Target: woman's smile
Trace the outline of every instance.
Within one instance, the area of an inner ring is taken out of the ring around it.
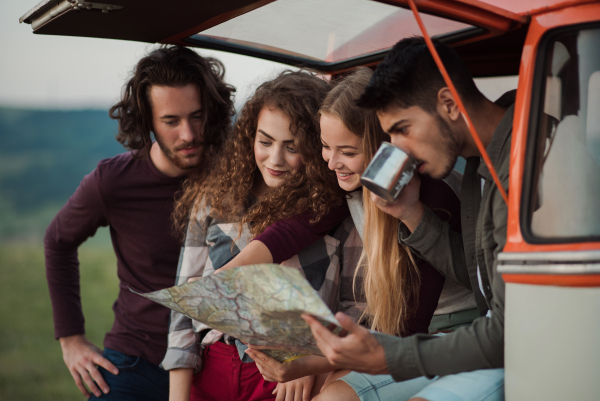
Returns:
[[[344,172],[336,171],[336,174],[339,180],[345,181],[349,179],[352,175],[357,174],[353,172]]]
[[[274,176],[280,176],[285,174],[289,171],[284,171],[272,169],[267,167],[268,168],[266,168],[269,173],[270,174]]]

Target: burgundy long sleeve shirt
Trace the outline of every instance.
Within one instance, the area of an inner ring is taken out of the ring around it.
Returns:
[[[142,160],[134,158],[129,152],[108,159],[102,160],[93,172],[84,177],[80,185],[48,227],[45,238],[46,270],[53,310],[56,338],[85,333],[80,296],[78,248],[87,238],[94,235],[98,227],[108,226],[117,260],[117,273],[119,280],[119,295],[113,305],[114,323],[104,340],[104,346],[129,355],[139,356],[158,365],[166,353],[169,310],[130,291],[128,287],[140,292],[149,292],[172,286],[175,280],[181,241],[173,233],[171,219],[175,193],[180,190],[184,177],[172,178],[159,172],[149,158]]]

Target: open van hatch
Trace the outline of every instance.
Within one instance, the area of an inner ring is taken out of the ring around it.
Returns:
[[[377,64],[392,46],[402,38],[421,34],[412,14],[403,1],[339,0],[260,0],[225,0],[219,1],[173,0],[167,3],[156,0],[103,0],[96,2],[73,0],[44,0],[22,17],[19,21],[31,24],[35,34],[75,36],[117,39],[155,43],[173,44],[226,51],[270,60],[297,66],[304,66],[331,73],[337,72],[360,65]],[[419,5],[426,25],[433,36],[455,47],[475,76],[517,75],[525,35],[526,17],[477,1],[462,3],[458,1],[421,1]],[[499,40],[494,38],[511,34],[512,40]]]

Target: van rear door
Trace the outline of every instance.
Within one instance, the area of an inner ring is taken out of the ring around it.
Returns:
[[[600,341],[600,195],[600,52],[600,3],[568,7],[559,11],[545,13],[533,17],[525,46],[524,63],[520,80],[511,159],[508,241],[503,253],[499,254],[500,270],[506,283],[505,336],[506,399],[595,400],[600,393]]]

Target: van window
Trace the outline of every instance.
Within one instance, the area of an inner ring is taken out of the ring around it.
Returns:
[[[198,42],[242,47],[262,52],[273,52],[285,57],[293,57],[315,63],[335,63],[378,53],[390,48],[401,39],[420,34],[420,30],[410,10],[393,5],[367,0],[277,0],[191,36],[187,41],[191,43]],[[423,13],[422,17],[432,36],[440,38],[449,38],[454,35],[480,32],[477,28],[464,23]]]
[[[546,53],[538,59],[538,72],[542,72],[539,92],[534,91],[533,102],[539,102],[537,124],[533,120],[528,156],[533,159],[527,172],[529,179],[523,182],[530,188],[525,187],[524,194],[528,192],[527,223],[532,237],[543,242],[584,241],[600,236],[600,51],[600,28],[563,31],[551,36],[541,51]]]

